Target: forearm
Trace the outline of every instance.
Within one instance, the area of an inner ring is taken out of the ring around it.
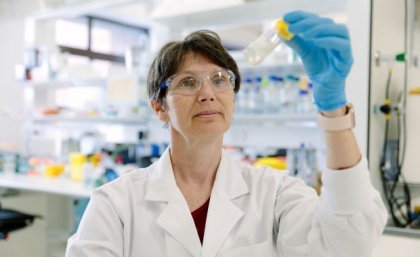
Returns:
[[[327,164],[328,168],[333,169],[340,169],[352,167],[358,163],[361,158],[361,154],[353,131],[349,129],[349,130],[334,132],[326,131],[325,133],[327,156]],[[322,112],[323,116],[330,117],[336,117],[345,115],[346,110],[345,106],[341,108],[336,110],[326,112]]]

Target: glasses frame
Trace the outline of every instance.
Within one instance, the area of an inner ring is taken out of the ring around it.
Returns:
[[[218,68],[220,69],[213,70],[209,72],[207,72],[201,75],[200,80],[196,80],[199,84],[199,86],[197,90],[192,94],[178,94],[181,95],[194,95],[201,90],[204,83],[205,78],[206,79],[210,81],[210,74],[220,71],[222,71],[227,72],[230,76],[229,81],[230,79],[231,89],[234,90],[235,88],[236,80],[236,76],[231,70],[223,68]],[[160,85],[160,91],[163,91],[164,89],[168,89],[168,92],[171,92],[170,85],[171,81],[177,76],[181,74],[173,74],[173,75],[163,81]],[[226,90],[220,91],[214,91],[217,92],[224,92],[228,90],[227,88]],[[215,89],[212,85],[212,89],[214,90]],[[194,75],[195,74],[191,73],[193,77]]]

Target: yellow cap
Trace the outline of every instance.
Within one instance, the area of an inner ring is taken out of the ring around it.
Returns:
[[[287,23],[282,19],[278,19],[276,23],[275,27],[279,35],[282,39],[288,40],[292,39],[294,35],[288,31],[288,23]]]

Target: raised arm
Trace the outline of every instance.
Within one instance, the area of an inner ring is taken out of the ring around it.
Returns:
[[[276,212],[278,222],[277,251],[280,256],[311,257],[331,256],[338,257],[370,257],[387,221],[387,212],[379,194],[373,187],[370,180],[368,169],[367,160],[361,156],[355,137],[350,126],[345,126],[337,131],[326,130],[327,163],[328,169],[323,172],[323,189],[319,200],[314,193],[308,192],[308,187],[294,178],[286,178],[282,186],[277,193]],[[286,43],[296,51],[302,60],[306,71],[314,86],[313,90],[315,103],[320,113],[330,121],[336,117],[343,117],[349,110],[345,93],[345,81],[353,63],[348,30],[344,25],[336,24],[333,20],[320,17],[314,14],[299,11],[286,14],[283,19],[289,24],[289,31],[296,35]]]
[[[340,24],[336,24],[332,19],[320,17],[314,14],[303,12],[292,12],[284,16],[285,21],[289,23],[289,31],[295,34],[294,38],[288,42],[288,45],[298,53],[302,60],[306,71],[314,86],[314,100],[318,109],[325,117],[330,118],[342,116],[346,115],[346,110],[345,105],[347,101],[345,94],[345,81],[353,63],[349,34],[347,27]],[[361,155],[353,132],[349,129],[342,131],[326,132],[327,164],[330,169],[339,169],[351,167],[357,164],[361,160]]]

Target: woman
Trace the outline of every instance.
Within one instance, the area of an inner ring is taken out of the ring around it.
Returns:
[[[353,112],[351,105],[346,104],[344,82],[352,64],[351,51],[347,29],[343,26],[310,13],[293,12],[284,16],[284,20],[289,23],[289,30],[296,36],[287,43],[301,56],[306,70],[314,85],[314,100],[321,114],[321,126],[326,127],[327,164],[330,169],[323,173],[324,191],[320,197],[300,180],[267,168],[255,168],[238,163],[222,150],[223,136],[230,126],[235,106],[235,93],[239,90],[240,76],[237,65],[221,44],[217,35],[208,31],[199,31],[191,34],[182,41],[169,43],[162,48],[151,66],[148,78],[148,87],[152,109],[170,131],[171,144],[158,161],[147,168],[130,173],[113,182],[103,186],[95,191],[76,234],[69,239],[67,253],[68,257],[116,256],[120,257],[143,256],[281,256],[289,257],[306,256],[320,257],[333,256],[370,256],[386,222],[386,211],[379,195],[370,183],[366,160],[362,158],[352,131],[353,124],[349,118]]]

